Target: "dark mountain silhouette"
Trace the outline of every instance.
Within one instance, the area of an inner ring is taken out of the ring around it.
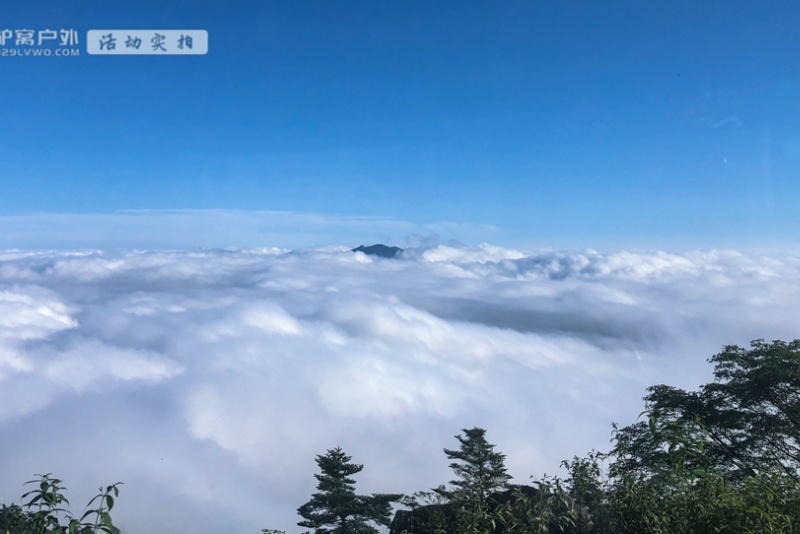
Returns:
[[[373,255],[386,258],[395,258],[403,249],[394,246],[390,247],[382,244],[375,244],[370,246],[365,246],[361,245],[351,250],[354,252],[360,251],[368,255]]]

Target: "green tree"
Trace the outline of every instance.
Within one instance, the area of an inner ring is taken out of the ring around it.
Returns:
[[[352,458],[344,453],[340,446],[327,451],[326,455],[317,455],[316,461],[322,473],[314,476],[318,481],[318,492],[313,494],[311,500],[298,508],[298,514],[305,520],[298,522],[299,526],[315,529],[315,534],[377,534],[378,530],[372,524],[389,526],[392,504],[403,497],[399,494],[374,494],[367,496],[357,495],[355,491],[355,481],[351,476],[362,471],[364,465],[352,463]]]
[[[577,504],[586,506],[592,521],[587,523],[578,514],[574,530],[602,533],[606,513],[611,532],[644,534],[725,532],[729,534],[771,532],[800,532],[800,346],[800,340],[791,342],[754,340],[748,350],[731,344],[709,360],[714,366],[714,380],[695,391],[686,391],[663,384],[648,388],[642,420],[621,428],[614,425],[614,445],[609,455],[609,480],[599,494],[591,461],[574,459],[571,466],[570,493]],[[583,482],[576,487],[572,482],[576,476]]]
[[[798,532],[796,525],[800,524],[800,484],[796,477],[788,475],[783,466],[763,467],[763,473],[743,476],[739,473],[715,469],[708,457],[708,429],[697,419],[663,419],[650,412],[647,423],[653,436],[663,436],[666,441],[657,465],[635,470],[616,469],[609,495],[613,532],[623,534],[690,534],[712,532],[722,532],[730,534],[752,534],[769,532],[786,534]],[[622,448],[611,455],[626,453],[626,448]],[[697,467],[709,464],[711,469]]]
[[[690,467],[707,470],[741,480],[781,468],[788,476],[797,476],[800,471],[800,341],[767,343],[760,339],[751,342],[749,350],[733,345],[724,347],[722,352],[708,360],[714,364],[714,381],[690,392],[665,385],[651,386],[645,399],[647,413],[665,423],[656,427],[643,420],[618,430],[614,452],[618,459],[613,468],[618,474],[627,473],[648,476],[666,468],[669,456],[666,447],[679,427],[683,433],[694,432],[694,438],[703,439],[704,453],[687,459]],[[700,433],[694,421],[701,421],[704,428]]]
[[[710,359],[715,365],[715,381],[703,387],[702,392],[706,410],[703,418],[716,444],[729,454],[731,464],[740,466],[748,473],[762,473],[777,466],[783,466],[787,473],[796,474],[800,468],[800,339],[791,342],[775,341],[769,344],[760,339],[751,342],[749,350],[735,346],[726,346],[723,351]]]
[[[500,504],[493,511],[492,518],[494,522],[486,532],[501,532],[505,534],[546,534],[558,532],[563,533],[575,525],[576,514],[572,500],[565,488],[561,479],[545,475],[540,479],[533,479],[533,486],[516,486],[504,493],[512,497]]]
[[[450,482],[454,490],[445,490],[452,498],[474,500],[484,503],[490,494],[506,489],[508,482],[512,477],[508,474],[505,465],[505,455],[494,450],[495,445],[488,442],[485,436],[487,430],[477,427],[470,429],[462,429],[464,435],[455,435],[460,445],[458,450],[444,449],[447,458],[454,461],[449,465],[458,478]]]
[[[32,519],[29,514],[17,505],[6,506],[5,503],[0,510],[0,534],[24,532],[26,530],[33,530]]]
[[[450,482],[452,489],[440,487],[433,490],[448,498],[457,512],[458,524],[456,530],[462,533],[477,533],[492,532],[501,518],[497,515],[498,511],[489,498],[492,494],[506,489],[511,478],[505,467],[505,455],[495,450],[495,445],[488,442],[485,436],[486,429],[475,427],[471,429],[463,429],[461,434],[454,436],[459,442],[459,450],[444,449],[447,458],[454,461],[449,466],[458,477]]]
[[[610,513],[606,490],[601,480],[602,472],[600,461],[606,458],[605,454],[591,451],[586,458],[574,457],[572,461],[563,461],[561,465],[568,470],[569,476],[564,482],[571,499],[571,503],[574,514],[574,523],[566,530],[571,534],[601,534],[610,533]]]

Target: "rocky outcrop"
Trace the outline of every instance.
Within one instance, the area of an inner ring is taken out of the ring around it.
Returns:
[[[397,510],[390,527],[389,534],[432,534],[438,531],[451,532],[458,519],[458,510],[450,503],[422,505],[412,510]],[[499,507],[516,502],[520,497],[532,499],[538,495],[538,489],[525,485],[511,485],[507,490],[492,494],[488,499],[491,504],[491,512]],[[502,534],[503,526],[498,524],[494,534]]]
[[[375,244],[370,246],[359,246],[351,250],[354,252],[362,252],[369,255],[373,255],[385,258],[394,258],[404,250],[395,246],[390,247],[382,244]]]

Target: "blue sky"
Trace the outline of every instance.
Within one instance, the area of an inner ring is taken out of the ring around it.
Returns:
[[[496,242],[516,246],[656,246],[744,247],[797,245],[800,156],[800,6],[792,2],[737,2],[405,1],[266,1],[254,2],[65,2],[9,3],[4,8],[2,28],[75,28],[84,40],[88,29],[113,28],[207,29],[210,54],[190,57],[87,56],[83,41],[81,58],[1,57],[3,127],[0,131],[0,223],[14,229],[35,214],[109,215],[124,210],[216,210],[305,213],[339,217],[382,217],[422,226],[447,222],[497,228]],[[47,245],[46,228],[36,240],[3,240],[5,246]],[[297,244],[341,244],[351,236],[327,235]],[[398,241],[404,236],[366,229],[358,237]],[[216,245],[242,243],[234,227]],[[475,235],[454,231],[442,237],[470,241]],[[95,229],[99,245],[108,244],[101,228]]]

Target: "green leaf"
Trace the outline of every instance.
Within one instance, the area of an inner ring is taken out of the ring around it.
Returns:
[[[83,522],[84,519],[91,514],[97,512],[94,510],[88,510],[84,512],[84,513],[80,518],[80,522]]]
[[[113,523],[110,514],[107,512],[102,512],[101,517],[101,524],[108,527],[113,527]]]

